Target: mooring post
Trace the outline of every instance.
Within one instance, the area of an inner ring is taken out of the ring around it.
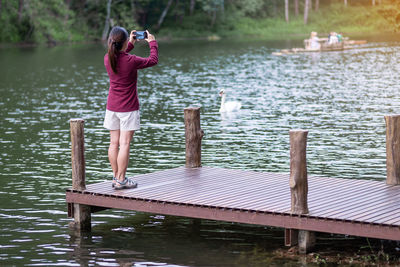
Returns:
[[[71,119],[70,122],[71,144],[72,177],[72,189],[82,191],[86,189],[85,180],[85,169],[84,146],[84,119]],[[90,231],[91,227],[91,210],[90,206],[79,204],[73,203],[73,213],[74,221],[70,225],[74,228],[78,230]]]
[[[185,134],[186,150],[186,167],[193,168],[201,167],[201,141],[204,133],[200,126],[200,107],[189,107],[184,109]]]
[[[290,138],[290,178],[289,182],[291,191],[291,213],[298,214],[308,214],[308,209],[307,199],[308,191],[307,170],[306,153],[307,139],[308,131],[300,130],[289,130]]]
[[[400,115],[385,115],[386,129],[386,162],[387,174],[386,183],[389,185],[400,185]]]
[[[185,142],[186,146],[185,153],[186,162],[185,166],[189,168],[194,168],[201,167],[201,141],[204,134],[203,130],[201,129],[200,122],[200,107],[189,107],[184,109],[185,136]],[[193,219],[192,222],[193,226],[198,229],[201,224],[201,219]]]
[[[309,213],[307,200],[308,192],[307,167],[306,155],[307,139],[308,131],[302,130],[289,130],[290,140],[290,177],[289,182],[291,193],[291,213],[296,214],[305,214]],[[298,230],[298,236],[299,252],[304,254],[312,250],[315,244],[315,233],[310,231]],[[289,234],[294,235],[293,233],[287,233]],[[284,239],[287,240],[288,236]]]

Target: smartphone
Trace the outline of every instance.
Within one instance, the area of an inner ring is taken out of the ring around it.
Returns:
[[[147,37],[147,32],[145,31],[136,31],[135,34],[136,39],[138,40],[142,40],[147,38],[148,36]]]

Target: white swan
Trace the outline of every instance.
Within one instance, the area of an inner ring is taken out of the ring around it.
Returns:
[[[221,105],[219,111],[220,112],[230,112],[238,110],[241,108],[241,103],[237,101],[233,101],[225,102],[226,96],[225,90],[223,89],[221,89],[219,93],[219,94],[221,97]]]

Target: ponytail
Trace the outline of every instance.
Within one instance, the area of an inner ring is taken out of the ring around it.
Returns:
[[[109,43],[108,50],[108,55],[109,63],[113,72],[116,74],[117,74],[117,68],[116,70],[117,60],[117,55],[118,51],[116,51],[115,46],[112,42],[111,46]]]
[[[111,31],[109,35],[108,42],[108,57],[111,68],[114,73],[117,74],[117,62],[118,56],[124,44],[128,38],[128,33],[124,28],[116,26]]]

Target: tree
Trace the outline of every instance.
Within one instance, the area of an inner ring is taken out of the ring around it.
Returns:
[[[24,5],[24,1],[23,0],[19,0],[18,9],[18,22],[20,25],[22,18],[22,13]]]
[[[277,16],[278,11],[277,4],[277,0],[273,0],[273,15],[274,17]]]
[[[173,1],[174,0],[169,0],[160,17],[157,24],[156,29],[159,29],[164,20]]]
[[[308,16],[310,4],[309,5],[310,0],[305,0],[304,9],[304,24],[307,24],[308,22]]]
[[[132,16],[136,22],[136,14],[135,1],[133,0],[131,0],[131,12]]]
[[[173,12],[173,13],[175,17],[175,23],[177,24],[181,24],[185,15],[186,5],[188,3],[185,3],[179,0],[176,0],[175,5]]]
[[[285,0],[285,19],[288,24],[289,22],[289,0]]]
[[[226,0],[90,0],[0,0],[0,29],[0,42],[22,42],[27,41],[39,43],[45,42],[54,43],[62,41],[106,40],[110,29],[115,23],[130,29],[144,29],[157,30],[167,26],[163,34],[167,34],[175,29],[181,28],[191,34],[209,34],[210,30],[216,30],[220,32],[229,34],[234,31],[238,23],[242,23],[241,19],[246,18],[244,22],[273,17],[277,20],[282,20],[279,16],[284,13],[286,23],[290,23],[290,13],[293,9],[293,16],[303,15],[303,3],[304,5],[304,24],[308,24],[310,15],[314,10],[318,11],[320,7],[329,8],[329,4],[340,3],[345,6],[351,3],[363,2],[376,7],[381,4],[382,0],[338,0]],[[393,23],[398,31],[400,22],[397,10],[399,0],[386,0],[388,4],[384,11],[390,13],[380,14]],[[311,10],[311,3],[315,6]],[[383,12],[383,7],[378,10]]]
[[[110,26],[110,16],[111,10],[112,0],[108,0],[107,5],[107,9],[106,7],[107,12],[105,22],[104,28],[102,36],[102,41],[106,41],[107,39],[108,34]]]
[[[65,16],[64,21],[64,25],[66,25],[68,21],[69,17],[69,13],[66,13]],[[65,3],[66,6],[69,11],[70,8],[71,0],[66,0]]]
[[[269,1],[268,2],[264,0],[248,0],[244,1],[240,0],[234,0],[234,2],[233,3],[232,0],[226,2],[229,10],[229,6],[234,6],[236,10],[240,11],[240,14],[243,16],[254,18],[256,17],[265,10],[269,10],[273,9],[274,11],[275,12],[275,7],[276,1],[273,2]],[[221,6],[221,10],[222,12],[223,5],[223,1],[220,3],[218,3],[218,6]],[[276,12],[271,14],[276,17]]]
[[[217,12],[220,10],[223,11],[224,9],[224,0],[203,0],[202,2],[202,6],[203,10],[211,16],[211,22],[210,27],[212,27],[215,25],[217,16]]]
[[[190,0],[190,15],[193,15],[194,10],[195,6],[195,4],[196,0]]]
[[[24,1],[24,7],[22,13],[22,20],[21,27],[19,30],[21,41],[47,42],[49,44],[55,44],[59,41],[68,41],[70,36],[72,18],[66,24],[64,20],[66,15],[69,13],[71,18],[73,15],[66,5],[64,0],[48,0],[46,1]]]

